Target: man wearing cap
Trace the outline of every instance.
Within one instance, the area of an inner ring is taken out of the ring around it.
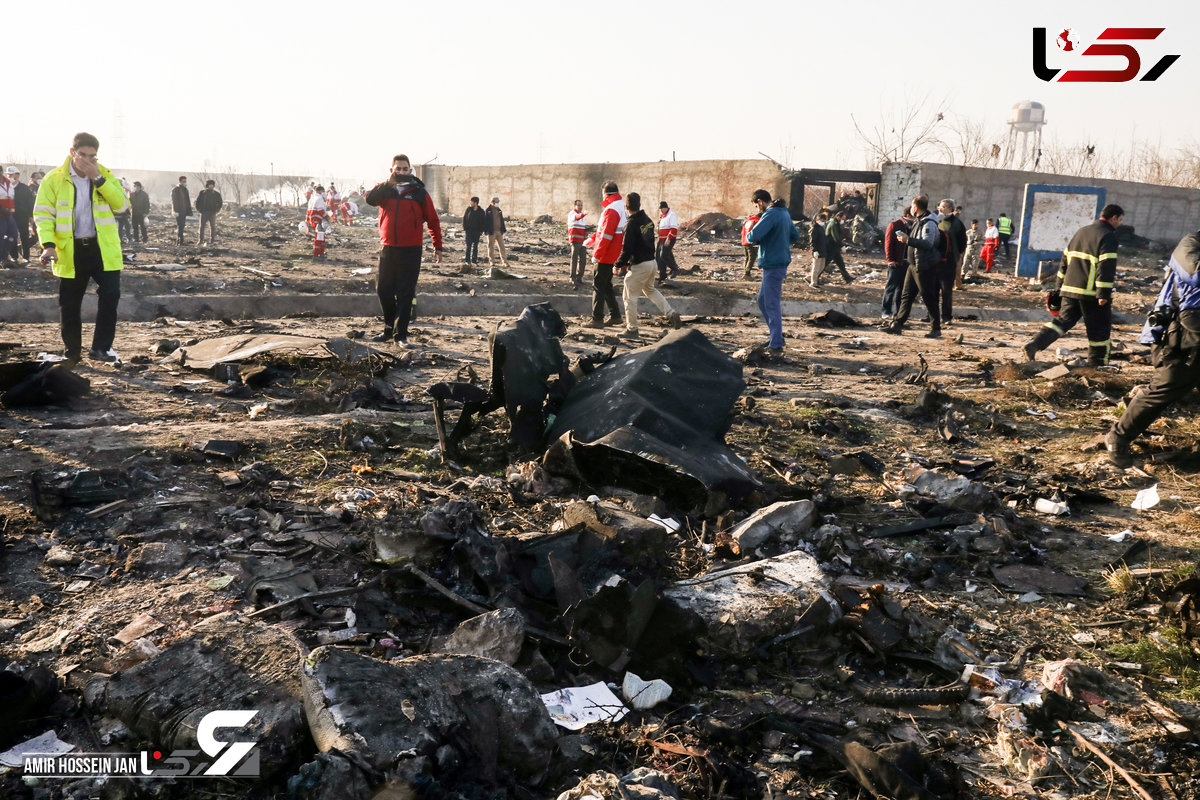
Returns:
[[[668,277],[675,277],[678,272],[678,265],[675,259],[673,252],[678,233],[679,223],[677,215],[669,206],[666,201],[662,201],[659,206],[658,237],[655,259],[658,266],[658,277],[660,281],[664,280]]]
[[[494,266],[498,257],[502,267],[507,268],[507,259],[504,241],[504,235],[506,231],[504,216],[499,204],[501,199],[495,195],[485,212],[486,216],[485,230],[489,238],[488,255],[490,266]]]
[[[53,265],[54,274],[59,278],[59,301],[62,336],[67,363],[77,363],[81,356],[82,334],[81,305],[90,280],[97,283],[98,303],[90,359],[112,363],[121,360],[113,349],[122,264],[122,251],[114,214],[128,207],[128,201],[116,178],[97,161],[98,138],[82,131],[75,135],[68,157],[62,165],[49,173],[41,184],[35,200],[34,215],[42,248],[41,261],[43,265]]]
[[[220,193],[215,188],[215,180],[206,181],[205,188],[196,196],[195,207],[200,216],[200,233],[197,245],[203,245],[206,226],[208,227],[210,246],[215,246],[215,219],[217,214],[223,206],[223,199]],[[329,216],[334,216],[336,211],[331,210]]]
[[[758,265],[762,273],[761,282],[757,302],[769,330],[768,353],[778,356],[783,354],[782,311],[781,307],[783,282],[791,259],[791,247],[801,236],[781,200],[773,205],[770,193],[764,189],[757,189],[751,198],[760,212],[760,218],[747,235],[747,243],[759,245]]]

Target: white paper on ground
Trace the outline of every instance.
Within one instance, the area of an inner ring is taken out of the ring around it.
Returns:
[[[1140,490],[1130,507],[1137,510],[1145,510],[1151,508],[1159,503],[1160,499],[1157,490],[1157,484],[1146,489]]]
[[[639,710],[649,709],[670,697],[673,690],[665,681],[658,679],[647,681],[631,672],[627,672],[622,683],[622,693],[633,708]]]
[[[613,722],[621,720],[629,711],[603,681],[591,685],[582,687],[569,687],[541,695],[542,700],[556,724],[569,730],[579,730],[591,723],[600,721]]]
[[[51,730],[39,736],[24,742],[3,753],[0,753],[0,764],[12,767],[20,767],[24,765],[24,759],[26,755],[38,755],[55,756],[72,751],[77,747],[72,744],[59,740],[55,732]]]

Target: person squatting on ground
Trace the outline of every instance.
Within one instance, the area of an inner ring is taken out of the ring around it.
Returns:
[[[36,191],[27,184],[21,182],[21,176],[18,168],[10,166],[6,171],[8,180],[13,184],[14,214],[19,240],[19,246],[14,246],[13,253],[13,259],[20,258],[24,263],[29,261],[31,247],[36,238],[31,232],[30,227]]]
[[[999,233],[993,219],[987,219],[984,234],[984,245],[980,253],[980,257],[985,266],[985,271],[990,272],[994,266],[996,250],[998,246],[999,238]]]
[[[960,271],[960,258],[966,246],[966,228],[955,212],[955,202],[950,199],[943,199],[939,204],[939,222],[941,261],[938,268],[941,284],[941,317],[943,325],[951,326],[953,318],[953,289],[961,286]]]
[[[679,222],[677,214],[671,209],[666,201],[660,201],[657,242],[655,254],[658,270],[658,278],[660,282],[669,277],[676,277],[679,270],[674,254],[674,249],[678,236]]]
[[[499,204],[501,199],[495,195],[486,211],[486,217],[485,230],[488,236],[488,253],[489,265],[494,267],[498,258],[503,269],[508,268],[504,237],[506,230],[506,226],[503,212]]]
[[[327,205],[324,191],[322,186],[318,185],[309,199],[306,213],[305,222],[312,231],[314,236],[313,243],[313,258],[318,259],[324,259],[326,250],[325,243],[327,227],[326,222]]]
[[[184,232],[186,220],[193,212],[190,197],[190,193],[187,187],[187,176],[180,176],[176,187],[172,188],[172,207],[177,221],[177,243],[180,245],[184,244]]]
[[[81,305],[90,279],[97,283],[98,305],[90,355],[91,359],[112,363],[120,360],[113,348],[123,262],[121,245],[113,213],[128,207],[128,200],[112,173],[97,162],[98,138],[82,131],[75,135],[67,158],[61,166],[48,173],[42,182],[35,200],[34,216],[42,249],[41,264],[53,266],[53,274],[59,278],[59,301],[62,338],[67,362],[72,365],[80,360],[82,346]]]
[[[133,186],[133,191],[130,195],[130,200],[132,219],[132,238],[135,243],[139,241],[144,243],[148,241],[147,229],[145,221],[150,212],[150,200],[140,181],[134,181]]]
[[[901,217],[889,223],[884,236],[884,250],[888,273],[882,297],[881,315],[883,319],[890,320],[898,309],[900,297],[909,265],[907,247],[896,235],[900,233],[907,235],[910,231],[913,219],[911,206],[904,209]]]
[[[826,243],[825,256],[826,264],[836,264],[846,284],[853,283],[853,279],[846,269],[842,253],[842,244],[846,237],[845,231],[841,223],[846,219],[846,212],[838,210],[826,227]]]
[[[343,200],[338,209],[341,213],[341,219],[343,224],[347,226],[352,226],[354,217],[358,215],[358,206],[347,195]]]
[[[762,271],[760,287],[757,299],[758,305],[769,330],[768,350],[773,355],[781,355],[783,351],[782,310],[782,287],[791,259],[791,247],[801,236],[784,205],[773,205],[770,193],[764,189],[756,189],[752,198],[760,213],[760,218],[747,237],[748,242],[759,246],[758,265]]]
[[[827,246],[826,227],[829,216],[824,212],[820,212],[810,228],[810,243],[812,254],[812,259],[808,284],[813,288],[820,287],[820,280],[825,268],[826,262],[825,256]]]
[[[215,188],[215,180],[207,180],[205,187],[197,196],[195,203],[196,210],[200,215],[200,234],[197,244],[202,245],[204,241],[204,233],[207,225],[209,231],[209,239],[210,245],[215,245],[216,228],[215,223],[216,216],[223,206],[223,198]]]
[[[464,211],[463,224],[465,243],[464,266],[462,270],[465,273],[472,271],[469,265],[477,265],[479,261],[479,242],[485,231],[487,223],[487,216],[477,196],[470,197],[468,208]]]
[[[366,203],[379,208],[379,229],[381,248],[377,285],[384,321],[384,330],[374,341],[385,341],[391,338],[408,348],[408,330],[421,263],[425,225],[429,230],[435,253],[435,264],[442,261],[443,243],[439,217],[423,183],[412,172],[411,162],[406,155],[400,154],[393,157],[391,173],[386,181],[375,186],[366,196]]]
[[[743,279],[749,281],[752,277],[752,271],[756,265],[758,252],[758,247],[749,243],[746,237],[760,218],[756,206],[754,211],[749,215],[741,228],[740,241],[744,251],[744,270]]]
[[[592,257],[595,267],[593,282],[592,313],[591,320],[583,327],[602,328],[605,324],[604,315],[606,307],[610,315],[607,324],[612,325],[623,324],[613,287],[613,267],[621,253],[627,221],[625,204],[615,182],[609,181],[603,186],[602,214],[597,229],[590,238],[593,243]]]
[[[1102,209],[1100,219],[1080,229],[1074,234],[1062,256],[1061,266],[1057,276],[1057,288],[1047,296],[1047,306],[1052,309],[1061,302],[1061,309],[1023,349],[1027,361],[1032,361],[1038,352],[1045,349],[1066,333],[1083,318],[1088,339],[1088,366],[1103,366],[1108,364],[1112,321],[1111,299],[1116,275],[1118,248],[1116,230],[1125,213],[1119,205],[1109,204]]]
[[[673,328],[678,328],[681,324],[680,316],[654,285],[657,262],[655,258],[656,242],[656,224],[641,208],[641,198],[638,193],[630,192],[625,200],[628,217],[620,256],[615,264],[624,277],[623,296],[626,328],[619,336],[623,338],[639,338],[637,302],[640,296],[646,296],[661,311]]]
[[[942,254],[939,245],[940,234],[936,217],[928,211],[928,198],[922,195],[913,198],[910,209],[914,218],[910,233],[896,233],[897,239],[908,247],[908,257],[909,263],[899,304],[895,315],[883,331],[899,336],[910,315],[915,298],[919,294],[928,311],[932,328],[926,335],[927,339],[941,337],[941,326],[939,302],[939,292],[941,284],[938,268],[942,260]]]
[[[1150,317],[1144,326],[1139,341],[1152,346],[1151,356],[1155,369],[1148,388],[1134,396],[1120,418],[1106,434],[1104,441],[1111,463],[1122,468],[1132,465],[1131,443],[1170,407],[1181,400],[1200,383],[1200,231],[1184,237],[1172,253],[1164,282]]]
[[[567,227],[568,239],[572,249],[571,264],[571,281],[574,288],[578,288],[582,285],[587,263],[587,251],[584,242],[586,238],[586,213],[581,200],[577,199],[567,216]]]

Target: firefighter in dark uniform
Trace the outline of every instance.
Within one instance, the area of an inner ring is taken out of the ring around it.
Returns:
[[[1058,277],[1058,288],[1049,295],[1048,306],[1057,305],[1056,293],[1061,296],[1061,311],[1023,348],[1026,359],[1032,361],[1037,352],[1045,349],[1066,333],[1082,318],[1085,324],[1088,340],[1088,363],[1091,367],[1108,365],[1112,317],[1111,298],[1115,279],[1118,246],[1116,232],[1125,214],[1120,206],[1110,203],[1104,207],[1098,220],[1076,232],[1064,252]]]
[[[1140,342],[1152,345],[1152,362],[1155,368],[1149,387],[1135,396],[1105,437],[1104,442],[1112,464],[1127,468],[1132,462],[1130,444],[1170,407],[1200,383],[1200,231],[1184,237],[1172,253],[1166,278],[1153,311],[1143,329]]]

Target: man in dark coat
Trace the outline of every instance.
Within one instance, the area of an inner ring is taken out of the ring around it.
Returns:
[[[172,207],[176,218],[178,231],[177,236],[177,243],[181,245],[184,243],[184,229],[187,217],[192,214],[192,208],[189,191],[187,187],[187,176],[180,176],[176,187],[172,188]]]
[[[487,213],[480,206],[480,200],[478,196],[470,197],[470,206],[464,211],[463,220],[463,225],[466,247],[465,251],[463,272],[472,271],[469,265],[478,264],[479,258],[478,254],[480,237],[484,234],[488,220]]]

